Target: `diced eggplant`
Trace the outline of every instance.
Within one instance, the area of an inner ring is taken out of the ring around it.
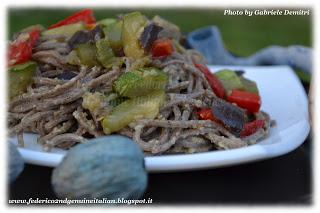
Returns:
[[[238,75],[236,76],[240,76],[239,77],[244,75],[245,71],[241,70],[237,70],[233,71]]]
[[[144,28],[144,30],[140,38],[140,42],[142,47],[147,51],[149,51],[153,43],[158,37],[159,32],[162,30],[163,30],[163,28],[153,23],[150,24]]]
[[[213,116],[217,119],[227,128],[233,133],[237,136],[239,136],[243,128],[246,121],[247,120],[245,111],[238,107],[221,99],[216,98],[213,102],[212,110]]]
[[[181,34],[180,30],[178,26],[166,20],[159,16],[155,16],[153,19],[153,22],[159,26],[163,27],[163,30],[160,32],[158,37],[161,38],[165,38],[174,39],[180,42]]]
[[[85,31],[79,31],[77,32],[68,40],[68,44],[71,49],[73,49],[77,46],[75,45],[87,43],[89,39],[88,36],[87,32]]]
[[[69,39],[68,44],[71,49],[73,49],[79,44],[92,43],[101,39],[103,34],[103,32],[100,26],[98,24],[93,30],[89,31],[79,31],[77,32]]]

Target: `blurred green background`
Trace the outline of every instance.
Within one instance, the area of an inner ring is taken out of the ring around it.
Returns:
[[[182,32],[187,33],[198,28],[210,25],[214,25],[218,26],[221,32],[226,48],[236,55],[247,56],[264,47],[271,45],[279,45],[286,46],[296,44],[308,46],[312,46],[312,16],[306,16],[225,16],[222,9],[193,9],[189,8],[179,9],[160,8],[162,9],[142,8],[136,8],[133,10],[138,10],[144,13],[150,18],[157,14],[175,23],[181,28]],[[41,24],[46,27],[64,18],[79,9],[51,8],[10,8],[8,11],[8,33],[9,39],[15,31],[16,32],[30,25],[37,24]],[[97,20],[109,17],[113,17],[118,14],[130,12],[133,9],[103,9],[93,8]]]

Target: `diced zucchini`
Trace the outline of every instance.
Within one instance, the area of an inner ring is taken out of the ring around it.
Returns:
[[[214,74],[219,80],[222,84],[222,85],[225,90],[227,95],[230,95],[228,94],[232,92],[230,91],[234,89],[240,90],[244,90],[244,87],[240,79],[234,71],[228,70],[222,70],[215,73]]]
[[[215,76],[219,79],[227,94],[228,95],[232,92],[230,91],[234,89],[237,90],[242,90],[255,93],[258,94],[258,90],[257,86],[255,82],[245,78],[243,76],[239,75],[238,76],[236,72],[229,70],[222,70],[215,73]]]
[[[98,92],[90,93],[91,92],[87,92],[82,96],[83,102],[82,101],[82,106],[84,109],[88,109],[91,112],[95,112],[99,109],[102,108],[106,99],[106,98],[103,93]]]
[[[78,56],[82,65],[86,65],[91,67],[100,65],[97,58],[96,53],[97,52],[95,44],[92,44],[89,43],[85,44],[79,44],[76,49],[77,56]]]
[[[109,41],[106,39],[100,39],[100,40],[96,42],[97,58],[100,63],[106,68],[110,68],[113,65],[119,62],[119,60],[115,57],[114,53],[109,44]]]
[[[76,50],[72,50],[66,57],[67,61],[67,63],[74,65],[81,65],[81,62],[77,54],[77,51]]]
[[[104,27],[103,30],[104,33],[106,38],[108,39],[110,46],[113,50],[115,53],[120,52],[120,51],[122,47],[122,42],[121,38],[122,36],[122,32],[123,20],[116,22],[107,27]]]
[[[105,134],[109,134],[120,130],[132,122],[145,118],[154,119],[159,113],[159,109],[163,104],[165,100],[165,95],[164,91],[159,91],[152,93],[147,96],[142,96],[127,100],[122,103],[114,108],[109,114],[105,116],[101,123]]]
[[[167,74],[160,70],[155,68],[143,68],[122,74],[114,83],[113,87],[116,92],[121,96],[130,97],[130,98],[149,94],[150,92],[160,90],[164,91],[167,81]]]
[[[140,82],[142,81],[142,78],[134,73],[132,72],[128,72],[123,74],[114,82],[113,87],[114,91],[118,93],[121,96],[128,96],[128,93],[129,95],[131,89]]]
[[[99,24],[103,26],[104,27],[110,27],[108,26],[112,25],[118,21],[114,18],[105,18],[107,19],[103,19],[97,22],[97,24]]]
[[[20,95],[26,92],[27,88],[32,82],[32,78],[35,72],[37,65],[35,62],[29,61],[28,62],[10,67],[8,72],[9,76],[9,98],[11,99],[16,96]]]
[[[144,54],[144,50],[141,46],[139,42],[140,35],[142,32],[147,23],[147,20],[145,16],[144,16],[139,12],[135,12],[127,14],[126,14],[123,19],[122,36],[122,43],[124,50],[124,52],[127,57],[131,57],[135,59],[141,58]]]
[[[44,35],[62,35],[71,36],[78,31],[85,30],[87,29],[83,23],[75,23],[77,24],[73,24],[65,25],[55,28],[47,30],[42,33]]]
[[[257,86],[255,82],[245,78],[242,76],[241,75],[240,79],[244,87],[244,90],[250,92],[255,93],[259,95],[259,92]]]

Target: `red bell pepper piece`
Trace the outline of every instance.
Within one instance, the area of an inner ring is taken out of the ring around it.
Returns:
[[[217,123],[222,123],[217,119],[215,118],[213,114],[211,109],[209,108],[202,108],[200,109],[196,112],[198,116],[199,119],[202,120],[209,120],[213,121]]]
[[[228,101],[234,103],[235,103],[240,107],[248,110],[248,112],[255,113],[259,111],[261,104],[260,96],[254,93],[249,92],[245,91],[236,90],[232,90],[231,94],[228,97]]]
[[[163,57],[168,56],[172,54],[174,50],[173,48],[172,41],[169,39],[159,39],[155,41],[154,41],[151,48],[151,53],[153,57]]]
[[[34,29],[28,32],[24,32],[19,35],[17,39],[10,43],[8,51],[8,65],[11,66],[17,64],[23,63],[27,61],[31,58],[32,53],[32,49],[36,43],[40,35],[40,30],[38,29]]]
[[[210,108],[204,108],[200,109],[198,112],[197,110],[197,114],[200,120],[210,120],[214,121],[215,120],[213,116],[212,112]]]
[[[195,63],[195,67],[197,68],[203,73],[211,87],[214,92],[218,97],[223,98],[225,97],[225,92],[223,87],[221,83],[210,71],[207,67],[201,64],[199,64]]]
[[[91,9],[86,9],[79,11],[59,22],[48,27],[48,29],[50,29],[58,27],[65,25],[74,24],[80,22],[82,22],[86,25],[90,25],[89,26],[95,23],[96,22],[95,18]]]
[[[243,129],[240,134],[240,137],[245,137],[253,134],[259,130],[259,129],[264,127],[265,121],[263,120],[254,120],[256,121],[249,122],[245,124]]]

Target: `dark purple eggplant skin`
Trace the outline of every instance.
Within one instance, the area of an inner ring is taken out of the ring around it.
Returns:
[[[144,28],[144,30],[140,37],[140,42],[142,47],[147,51],[149,51],[150,50],[153,43],[158,37],[158,35],[163,29],[163,28],[153,23],[150,24]]]
[[[236,70],[233,72],[235,72],[238,77],[239,75],[239,77],[244,75],[245,73],[245,71],[241,70]]]
[[[101,26],[98,25],[93,29],[89,31],[79,31],[74,34],[68,41],[68,46],[72,49],[73,49],[79,44],[81,44],[93,42],[100,40],[103,36],[103,32]]]
[[[242,130],[247,119],[247,116],[244,110],[236,106],[221,99],[217,98],[213,100],[212,106],[212,110],[213,116],[219,120],[228,129],[236,136],[239,137]]]

